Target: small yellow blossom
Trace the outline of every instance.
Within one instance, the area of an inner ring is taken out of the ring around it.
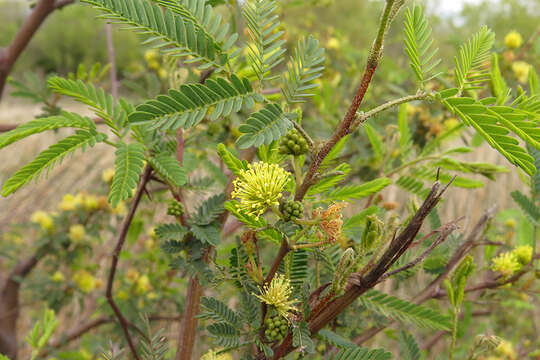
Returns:
[[[145,240],[144,245],[146,250],[152,250],[156,248],[156,241],[154,239],[150,238],[150,239]]]
[[[62,282],[65,280],[65,277],[62,272],[58,271],[57,271],[50,276],[52,277],[50,277],[53,282],[61,283]]]
[[[74,243],[78,243],[82,241],[84,238],[86,234],[84,226],[80,224],[70,225],[68,238],[74,242]]]
[[[516,31],[511,31],[511,32],[507,34],[504,40],[505,45],[510,49],[516,49],[522,46],[523,40],[521,34]]]
[[[515,272],[520,270],[521,266],[512,252],[505,252],[496,257],[492,261],[491,269],[496,272],[498,272],[504,277],[510,277]]]
[[[92,291],[96,288],[96,280],[92,274],[85,270],[78,270],[73,276],[73,280],[77,285],[81,291],[85,293],[89,293]]]
[[[52,231],[54,227],[53,219],[50,215],[43,211],[35,211],[31,216],[31,221],[40,225],[41,229],[45,231]]]
[[[153,239],[156,239],[157,238],[157,234],[155,232],[155,226],[153,226],[148,229],[146,234]]]
[[[448,131],[454,128],[460,124],[460,122],[458,119],[454,118],[449,118],[443,121],[443,123],[444,128]]]
[[[96,195],[85,195],[83,198],[83,206],[86,211],[93,211],[99,208],[99,203],[98,199]]]
[[[504,340],[502,340],[495,350],[496,355],[501,355],[505,356],[506,359],[512,360],[517,359],[517,354],[512,343],[508,341]]]
[[[148,291],[152,289],[152,287],[149,279],[147,275],[143,275],[139,277],[138,278],[135,284],[135,292],[138,294],[143,294],[148,292]]]
[[[512,253],[516,260],[520,265],[526,265],[531,261],[533,253],[533,248],[530,246],[526,245],[522,245],[515,248],[512,252]]]
[[[290,311],[296,310],[294,303],[294,299],[291,299],[292,289],[289,279],[285,278],[281,273],[273,278],[269,285],[265,283],[264,288],[260,289],[261,295],[254,295],[263,302],[275,308],[279,315],[288,320],[289,320],[288,313]]]
[[[152,291],[153,292],[149,292],[146,296],[149,300],[154,300],[158,298],[159,298],[159,296],[156,292]]]
[[[104,284],[103,280],[98,278],[99,279],[96,279],[95,283],[95,287],[98,289],[102,288]]]
[[[129,298],[129,294],[125,291],[123,290],[119,290],[117,293],[117,297],[122,300],[127,300]]]
[[[228,353],[219,354],[216,350],[211,349],[203,355],[200,359],[201,360],[232,360],[232,356]]]
[[[128,283],[132,283],[136,282],[140,275],[138,271],[134,268],[129,268],[126,273],[126,280]]]
[[[124,202],[119,202],[115,208],[111,208],[111,212],[114,214],[121,216],[123,216],[127,214],[127,208]]]
[[[159,58],[159,54],[156,50],[152,49],[148,49],[150,50],[145,51],[144,56],[145,61],[149,62],[155,60]]]
[[[239,199],[238,209],[255,216],[257,218],[263,214],[268,207],[275,207],[279,205],[279,200],[282,196],[282,192],[289,181],[289,173],[276,164],[270,164],[263,162],[258,162],[250,164],[248,170],[241,170],[239,177],[233,181],[234,189],[231,196]]]
[[[62,199],[58,206],[59,210],[64,211],[72,211],[76,210],[77,206],[76,199],[74,195],[70,194],[65,194]]]
[[[336,50],[340,48],[340,44],[339,40],[335,37],[332,37],[328,40],[327,44],[327,48],[329,49]]]
[[[168,75],[168,74],[167,70],[163,68],[159,68],[158,73],[159,78],[162,80],[163,80],[167,79]]]
[[[516,224],[516,223],[515,219],[511,218],[506,220],[505,225],[510,228],[515,228]]]
[[[159,62],[155,60],[152,60],[148,62],[148,67],[153,70],[158,70],[160,68],[160,64]]]
[[[524,83],[527,81],[529,70],[531,66],[527,63],[522,61],[517,61],[512,64],[512,68],[514,75],[516,78],[520,83]]]
[[[109,168],[103,171],[101,176],[102,180],[106,183],[110,183],[112,180],[114,176],[115,172],[114,168]]]

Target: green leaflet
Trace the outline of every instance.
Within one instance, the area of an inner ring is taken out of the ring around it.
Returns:
[[[334,190],[329,193],[323,200],[327,202],[343,200],[358,199],[371,195],[378,192],[383,189],[391,183],[389,179],[384,177],[377,179],[362,184],[356,185],[350,185],[341,187]]]
[[[239,315],[222,302],[214,298],[208,297],[201,297],[201,313],[197,317],[204,319],[212,319],[212,320],[225,322],[233,326],[241,326],[241,320]]]
[[[235,156],[227,149],[225,145],[220,143],[217,147],[217,151],[221,159],[229,169],[232,173],[238,176],[241,170],[248,170],[248,162],[245,160],[240,160]]]
[[[97,142],[101,142],[107,138],[105,134],[95,132],[95,130],[79,130],[73,135],[66,137],[42,152],[31,162],[24,166],[9,178],[4,185],[2,189],[2,195],[6,196],[14,192],[33,179],[37,177],[44,171],[48,171],[57,164],[61,163],[64,158],[79,148],[84,152],[87,146],[93,147]]]
[[[95,125],[91,119],[76,114],[63,111],[60,115],[53,116],[42,118],[37,118],[26,123],[20,125],[14,129],[1,135],[0,136],[0,149],[29,136],[48,130],[56,129],[66,127],[68,127],[91,130],[89,129],[95,129]]]
[[[495,37],[494,33],[484,25],[481,30],[470,38],[466,44],[462,44],[459,50],[459,55],[455,57],[455,76],[458,87],[460,91],[466,90],[479,89],[478,85],[489,79],[489,72],[481,67],[489,58],[491,49],[493,45]]]
[[[244,105],[248,108],[252,107],[255,101],[261,101],[261,96],[254,92],[249,81],[232,75],[230,82],[222,78],[206,80],[205,84],[192,84],[182,85],[179,90],[170,89],[168,95],[159,95],[156,99],[150,100],[136,107],[135,111],[129,115],[129,121],[133,124],[151,123],[151,127],[163,130],[175,130],[181,127],[186,129],[197,125],[206,115],[210,114],[210,119],[215,120],[221,116],[227,116],[234,112],[239,112]]]
[[[526,216],[535,226],[539,226],[540,216],[540,209],[536,206],[534,202],[521,192],[516,190],[511,193],[511,195],[514,200],[519,206],[522,211]]]
[[[195,224],[203,226],[208,225],[218,218],[224,211],[225,194],[219,194],[210,197],[201,204],[197,210],[197,214],[194,216],[193,220]]]
[[[120,141],[117,145],[115,164],[115,174],[113,178],[109,195],[109,201],[112,207],[116,207],[119,202],[127,199],[132,196],[132,192],[137,186],[138,181],[144,165],[144,146],[138,143],[135,143],[127,145]]]
[[[241,148],[258,147],[263,144],[268,145],[277,140],[293,127],[293,124],[290,118],[293,114],[285,114],[277,104],[268,104],[261,110],[251,115],[247,120],[246,124],[241,125],[238,130],[244,134],[237,140],[237,145]]]
[[[390,360],[393,354],[382,349],[368,350],[370,349],[359,347],[354,348],[347,348],[340,351],[334,356],[330,357],[329,360]]]
[[[149,161],[152,166],[164,179],[169,181],[173,183],[174,185],[179,186],[186,184],[187,180],[187,176],[185,168],[181,166],[176,158],[166,153],[162,153],[149,157]]]
[[[284,74],[283,81],[284,85],[282,88],[282,92],[287,102],[291,104],[305,102],[307,98],[313,96],[312,90],[319,86],[313,82],[321,76],[324,69],[325,55],[324,48],[321,48],[319,42],[310,35],[307,39],[305,38],[300,39],[295,50],[295,55],[291,62],[286,77]]]

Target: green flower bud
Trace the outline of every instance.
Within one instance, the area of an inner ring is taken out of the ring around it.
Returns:
[[[294,218],[301,218],[303,215],[303,206],[301,202],[295,201],[288,201],[280,204],[280,210],[284,216],[284,221],[289,221],[293,219]]]
[[[304,154],[308,151],[308,147],[307,142],[303,136],[295,129],[291,129],[286,135],[281,138],[279,150],[282,154],[298,156]]]
[[[167,210],[167,214],[171,216],[177,217],[181,216],[184,212],[184,210],[183,205],[179,202],[175,200],[174,200],[170,202],[170,203]]]
[[[361,249],[363,253],[367,252],[376,246],[377,246],[381,238],[383,231],[384,223],[378,219],[376,215],[369,215],[366,220],[366,225],[363,231],[361,239]]]

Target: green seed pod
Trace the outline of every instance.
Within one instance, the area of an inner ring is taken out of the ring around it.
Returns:
[[[170,202],[167,210],[167,214],[171,216],[177,217],[182,215],[184,213],[184,209],[182,204],[179,202],[175,200],[174,200]]]
[[[301,218],[303,215],[303,206],[301,202],[295,201],[288,201],[280,204],[280,211],[282,212],[285,221],[289,221],[294,218]]]
[[[303,136],[295,129],[291,129],[286,135],[281,138],[279,150],[282,154],[298,156],[305,154],[308,150],[307,142]]]

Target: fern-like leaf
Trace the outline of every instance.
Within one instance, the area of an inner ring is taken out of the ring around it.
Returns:
[[[459,56],[455,57],[455,76],[458,87],[460,91],[478,89],[482,87],[477,86],[489,79],[489,71],[484,68],[485,62],[489,60],[490,52],[494,42],[495,37],[493,32],[484,25],[479,32],[474,35],[464,44],[459,48]]]
[[[413,336],[401,330],[398,337],[400,350],[400,359],[405,360],[421,360],[421,355],[420,350]]]
[[[225,322],[235,327],[240,327],[241,321],[239,315],[222,302],[216,299],[207,297],[203,297],[201,300],[201,313],[197,317],[204,319],[212,319],[212,320]]]
[[[243,10],[243,15],[246,21],[249,36],[252,42],[247,45],[249,50],[248,56],[250,65],[261,83],[272,69],[282,62],[285,49],[282,47],[285,42],[282,38],[284,31],[277,29],[280,23],[276,14],[277,2],[274,0],[252,0],[245,3]]]
[[[436,311],[429,308],[406,301],[393,296],[382,293],[375,290],[370,290],[359,298],[360,303],[369,310],[381,315],[389,317],[396,320],[412,323],[427,328],[443,330],[449,330],[451,327],[451,322],[449,317],[441,314]]]
[[[302,355],[309,354],[315,352],[315,349],[313,341],[311,338],[311,335],[308,324],[304,321],[293,325],[292,331],[293,337],[293,346],[296,347],[298,352]]]
[[[253,146],[258,147],[263,144],[267,145],[283,136],[293,127],[293,122],[288,118],[292,115],[283,112],[277,104],[267,104],[265,108],[251,115],[247,122],[239,127],[239,131],[244,134],[238,139],[237,143],[240,148],[247,148]]]
[[[217,246],[220,240],[220,231],[216,226],[212,225],[204,226],[200,226],[195,224],[191,224],[191,231],[195,237],[203,243],[214,246]]]
[[[67,155],[72,154],[75,150],[80,149],[84,152],[87,146],[91,147],[107,138],[105,134],[95,132],[95,130],[79,130],[73,135],[66,137],[42,152],[31,162],[20,169],[7,180],[2,189],[2,195],[6,196],[14,192],[27,183],[40,175],[44,171],[49,171],[55,165],[61,162]]]
[[[160,46],[166,46],[168,55],[186,58],[191,62],[201,62],[203,68],[212,67],[219,71],[223,69],[228,60],[228,55],[224,51],[225,45],[220,46],[194,18],[189,18],[167,8],[164,9],[152,2],[145,0],[82,0],[92,5],[105,13],[104,17],[113,21],[128,24],[149,37],[149,41],[161,40]],[[184,8],[178,2],[178,8]]]
[[[370,349],[359,347],[355,348],[347,348],[340,351],[334,356],[333,356],[328,359],[333,360],[389,360],[392,358],[392,354],[382,349],[368,350]]]
[[[160,153],[155,156],[150,157],[149,161],[153,168],[165,179],[171,182],[176,186],[180,186],[184,185],[187,181],[187,176],[185,168],[181,166],[176,158],[168,154],[164,153]]]
[[[317,334],[318,336],[328,343],[329,343],[341,349],[354,348],[358,347],[357,346],[357,345],[349,340],[338,334],[330,330],[326,329],[321,329]]]
[[[406,19],[404,28],[406,51],[410,60],[410,65],[422,87],[428,81],[439,75],[440,73],[433,74],[433,70],[439,65],[442,59],[433,59],[439,49],[432,49],[433,40],[431,36],[432,30],[428,22],[419,5],[414,5],[412,9],[407,8]]]
[[[162,240],[169,240],[167,239],[181,241],[185,238],[184,237],[188,232],[187,228],[177,223],[173,223],[169,224],[162,224],[156,227],[154,231],[157,237]]]
[[[519,206],[522,211],[526,216],[535,226],[539,226],[540,216],[540,210],[534,203],[534,202],[521,192],[516,190],[511,193],[511,195],[514,200]]]
[[[199,123],[206,115],[210,114],[210,119],[214,120],[221,116],[227,116],[233,112],[241,111],[243,105],[250,109],[254,104],[255,100],[260,101],[261,97],[253,91],[251,85],[247,79],[240,79],[233,75],[230,82],[222,78],[206,80],[205,84],[192,84],[182,85],[179,90],[171,89],[168,95],[159,95],[156,99],[148,101],[136,107],[135,111],[129,115],[129,121],[134,124],[152,123],[152,128],[159,128],[163,130],[174,130],[180,127],[187,129]]]
[[[198,225],[205,226],[203,225],[208,225],[218,218],[224,211],[225,194],[219,194],[210,197],[201,204],[197,210],[197,213],[194,217],[194,222]]]
[[[284,76],[284,85],[282,92],[287,102],[291,104],[305,102],[307,98],[313,96],[312,90],[319,86],[313,81],[321,76],[324,69],[325,55],[324,48],[320,47],[319,41],[310,36],[306,39],[302,38],[295,49],[295,55],[288,70],[287,76]]]
[[[120,141],[117,145],[115,164],[115,173],[112,182],[108,200],[112,207],[116,207],[120,201],[127,199],[132,196],[132,192],[137,186],[138,181],[144,165],[144,146],[138,143],[126,144]]]
[[[390,180],[384,177],[377,179],[362,184],[356,185],[349,185],[338,188],[329,193],[324,199],[325,202],[337,201],[342,200],[359,199],[371,195],[380,191],[390,184]]]
[[[290,260],[289,278],[291,283],[296,289],[301,289],[304,282],[308,276],[308,252],[302,249],[300,249],[290,253],[291,262]]]
[[[93,121],[74,113],[64,112],[64,111],[59,115],[42,118],[38,118],[20,125],[14,129],[1,135],[0,136],[0,149],[29,136],[49,130],[67,127],[90,130],[95,128]]]
[[[225,347],[232,347],[237,346],[240,342],[239,332],[238,328],[234,327],[226,322],[219,322],[209,325],[207,328],[208,331],[215,339],[216,344]]]

